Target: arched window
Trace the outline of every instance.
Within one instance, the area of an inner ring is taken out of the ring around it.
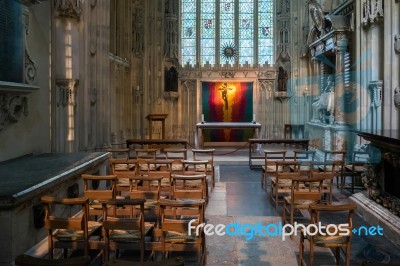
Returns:
[[[274,64],[273,21],[273,0],[181,0],[181,65],[194,65],[198,62],[202,67],[206,64],[240,64],[261,65],[267,63]]]

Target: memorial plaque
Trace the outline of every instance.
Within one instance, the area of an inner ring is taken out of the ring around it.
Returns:
[[[22,15],[22,6],[18,1],[12,0],[1,0],[0,3],[0,63],[0,80],[3,81],[23,83],[24,41]]]

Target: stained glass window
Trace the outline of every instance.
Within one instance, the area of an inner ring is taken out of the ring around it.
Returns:
[[[183,0],[182,3],[182,15],[181,38],[181,54],[182,64],[188,64],[192,65],[196,64],[196,32],[197,34],[196,27],[196,0]]]
[[[274,52],[273,35],[274,37],[273,30],[273,2],[269,0],[259,0],[258,3],[258,64],[263,65],[266,61],[270,64],[274,64],[274,55],[273,50]]]
[[[239,64],[243,64],[247,62],[252,65],[254,61],[254,30],[253,32],[254,24],[254,16],[253,12],[254,8],[253,4],[253,0],[241,0],[239,4],[239,24],[238,26],[239,30],[239,34],[238,38],[239,42]]]
[[[220,40],[221,48],[224,49],[230,48],[236,49],[234,35],[235,37],[235,19],[234,14],[235,8],[235,4],[233,0],[224,0],[220,2]],[[221,49],[220,58],[220,63],[223,64],[228,63],[232,63],[235,58],[234,56],[228,56],[224,55],[223,51]]]
[[[201,3],[201,22],[200,26],[201,30],[200,39],[200,64],[203,65],[207,63],[211,64],[215,64],[215,46],[216,36],[215,32],[216,28],[216,16],[215,12],[216,8],[215,0],[202,0]]]
[[[181,27],[181,61],[182,65],[189,64],[194,65],[198,61],[202,67],[208,62],[210,64],[223,64],[227,63],[232,64],[236,63],[243,64],[247,63],[251,65],[257,63],[261,65],[267,62],[271,65],[274,61],[273,22],[273,0],[181,0],[181,10],[182,14]]]

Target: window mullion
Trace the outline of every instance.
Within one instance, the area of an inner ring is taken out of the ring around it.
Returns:
[[[196,65],[200,65],[201,67],[201,48],[200,50],[201,30],[201,0],[197,0],[196,3]]]
[[[253,65],[258,65],[258,42],[259,38],[258,21],[258,0],[255,0],[253,4],[253,11],[254,9],[253,16],[253,22],[254,20],[253,27],[254,34],[253,41],[253,47],[254,51],[253,60]]]
[[[239,0],[235,0],[235,9],[234,16],[235,24],[234,43],[237,50],[238,52],[239,50]],[[239,54],[235,59],[235,65],[237,66],[239,62],[240,52]]]
[[[220,50],[221,44],[220,39],[221,35],[220,28],[220,0],[216,0],[216,15],[215,13],[216,21],[215,42],[215,65],[217,66],[221,64],[220,59]]]

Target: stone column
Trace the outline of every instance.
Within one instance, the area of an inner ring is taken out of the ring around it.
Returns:
[[[345,91],[344,85],[344,62],[345,64],[344,58],[348,43],[347,39],[344,35],[339,37],[339,39],[335,48],[336,59],[335,80],[335,84],[334,113],[334,117],[337,124],[342,125],[346,125],[345,116],[345,99],[344,95]]]
[[[54,15],[54,31],[52,48],[54,52],[52,65],[54,73],[53,78],[54,85],[52,93],[52,107],[53,111],[52,124],[52,151],[57,152],[73,152],[78,150],[79,136],[79,107],[77,98],[79,90],[79,81],[81,72],[80,65],[80,59],[82,52],[80,45],[80,26],[82,22],[82,1],[55,1],[52,6]]]

